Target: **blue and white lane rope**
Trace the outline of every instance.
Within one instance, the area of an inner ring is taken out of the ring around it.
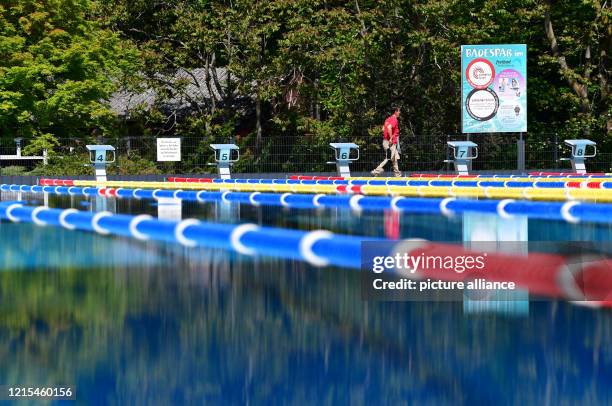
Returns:
[[[42,226],[59,226],[72,230],[81,230],[106,235],[114,235],[146,240],[162,241],[181,244],[187,247],[203,247],[224,249],[251,256],[265,256],[304,261],[314,266],[334,266],[359,269],[361,264],[361,242],[365,240],[374,241],[378,238],[337,235],[325,230],[319,230],[307,232],[287,229],[264,227],[253,224],[232,225],[204,222],[194,219],[187,219],[179,222],[154,219],[147,215],[116,215],[109,212],[90,213],[73,209],[53,209],[42,206],[34,207],[24,205],[18,202],[2,202],[0,206],[0,220],[9,220],[13,222],[30,222]]]
[[[193,218],[177,222],[154,219],[147,215],[117,215],[107,212],[92,213],[69,209],[53,209],[42,206],[25,206],[18,202],[1,202],[0,207],[0,220],[34,223],[39,226],[52,226],[131,238],[177,243],[189,248],[200,247],[223,249],[251,256],[262,256],[304,261],[316,267],[332,266],[361,269],[361,245],[363,241],[386,241],[375,238],[337,235],[325,230],[319,230],[307,232],[287,229],[263,227],[253,224],[232,225],[202,222]],[[503,254],[487,256],[493,281],[516,281],[517,285],[523,287],[536,294],[585,301],[591,293],[603,298],[609,297],[610,281],[609,265],[603,261],[588,262],[586,267],[578,267],[572,272],[562,256],[535,253],[528,256],[511,257]],[[429,252],[438,254],[465,255],[464,247],[411,240],[409,244],[411,255],[425,255]],[[437,278],[444,274],[439,269],[419,269],[419,277],[432,276]],[[480,271],[474,274],[468,273],[452,273],[452,280],[461,280],[478,276]],[[598,299],[587,303],[597,306],[612,305],[607,299]],[[581,287],[576,282],[576,277],[599,282]]]
[[[414,187],[421,186],[450,187],[498,187],[521,188],[527,187],[540,188],[566,188],[570,184],[583,183],[585,188],[589,181],[580,179],[568,181],[511,181],[507,180],[501,181],[486,181],[475,179],[440,180],[436,179],[428,180],[361,180],[357,179],[351,180],[305,180],[283,179],[213,179],[211,183],[224,184],[284,184],[307,185],[340,185],[361,186],[365,185],[374,186],[410,186]],[[599,189],[612,189],[612,181],[603,181],[599,183]]]
[[[174,198],[194,202],[233,202],[256,206],[277,206],[301,209],[332,208],[349,208],[357,211],[362,210],[371,211],[394,210],[398,212],[440,214],[448,216],[470,212],[494,214],[504,218],[511,218],[517,216],[538,219],[566,221],[572,223],[586,222],[595,223],[612,224],[612,204],[604,204],[584,203],[576,201],[560,202],[539,202],[507,199],[503,200],[475,200],[451,198],[417,198],[378,196],[306,194],[279,193],[190,191],[157,189],[110,189],[90,187],[83,187],[12,185],[0,185],[0,190],[5,191],[32,193],[51,193],[59,195],[106,196],[106,192],[112,190],[116,197],[122,198],[145,199]]]

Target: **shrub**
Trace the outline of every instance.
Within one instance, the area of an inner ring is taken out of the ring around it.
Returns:
[[[4,167],[0,168],[0,175],[5,176],[13,176],[28,175],[28,173],[27,168],[20,166],[6,166],[8,167]]]
[[[158,168],[155,162],[150,161],[141,157],[134,153],[118,156],[115,164],[110,165],[108,172],[109,174],[120,175],[141,175],[160,174],[161,172]]]
[[[92,169],[87,156],[85,155],[76,155],[58,156],[50,157],[48,165],[39,164],[28,174],[38,176],[63,176],[86,175],[92,175]]]

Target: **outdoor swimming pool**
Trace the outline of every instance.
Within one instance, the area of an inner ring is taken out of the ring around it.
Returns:
[[[61,228],[0,222],[1,269],[0,312],[1,361],[0,380],[8,384],[26,382],[75,384],[81,403],[130,402],[134,403],[215,401],[240,402],[316,403],[349,401],[356,404],[377,402],[462,403],[610,403],[609,378],[612,374],[612,313],[559,302],[532,302],[528,314],[516,315],[492,312],[466,314],[460,302],[379,302],[362,300],[359,272],[336,268],[317,269],[298,261],[237,255],[226,251],[107,236]],[[356,213],[348,209],[299,209],[219,203],[183,203],[180,207],[181,218],[196,218],[222,223],[252,222],[259,225],[306,230],[327,229],[340,234],[395,238],[423,238],[434,241],[462,242],[465,218],[385,211]],[[612,241],[612,227],[608,224],[581,224],[531,219],[526,222],[529,241]],[[111,208],[118,213],[176,216],[178,207],[154,201],[49,195],[48,207],[89,209]],[[14,201],[18,196],[34,207],[46,203],[42,194],[2,192],[2,201]],[[491,221],[486,215],[478,215],[479,221]]]

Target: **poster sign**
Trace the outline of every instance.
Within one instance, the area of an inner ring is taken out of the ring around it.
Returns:
[[[181,161],[181,138],[157,138],[157,161],[164,162],[168,162],[172,161],[176,162]]]
[[[525,44],[508,44],[506,45],[461,45],[462,73],[462,133],[476,133],[527,132],[527,48]]]

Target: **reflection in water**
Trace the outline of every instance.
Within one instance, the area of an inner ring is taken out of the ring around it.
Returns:
[[[612,314],[560,303],[533,302],[528,317],[513,318],[494,313],[464,316],[461,303],[365,302],[360,297],[360,281],[357,272],[337,269],[314,270],[298,262],[268,259],[255,260],[214,250],[196,250],[160,243],[148,243],[31,225],[0,223],[0,245],[2,249],[0,286],[0,383],[77,384],[77,398],[84,403],[200,403],[207,401],[299,403],[381,403],[403,402],[432,404],[449,403],[567,403],[610,404],[612,400],[609,378],[612,374]],[[384,213],[337,217],[333,211],[313,212],[241,206],[240,220],[275,226],[332,229],[339,232],[368,235],[385,235]],[[461,242],[461,219],[406,215],[401,218],[399,235]],[[542,238],[610,237],[610,226],[568,226],[560,223],[530,222],[529,233]],[[118,200],[117,211],[156,214],[158,208],[147,202]],[[216,205],[184,205],[183,216],[215,219]],[[69,207],[71,200],[50,196],[50,207]]]
[[[462,216],[463,226],[463,245],[468,249],[484,252],[502,252],[514,255],[528,255],[528,244],[512,244],[507,242],[528,242],[528,220],[524,218],[505,219],[498,216],[489,216],[478,213],[466,213]],[[465,313],[497,312],[523,316],[529,313],[529,292],[522,290],[514,290],[512,291],[499,291],[491,293],[484,292],[487,296],[497,300],[482,300],[482,298],[474,299],[464,293],[463,305]],[[495,248],[491,249],[491,242],[495,242]]]

